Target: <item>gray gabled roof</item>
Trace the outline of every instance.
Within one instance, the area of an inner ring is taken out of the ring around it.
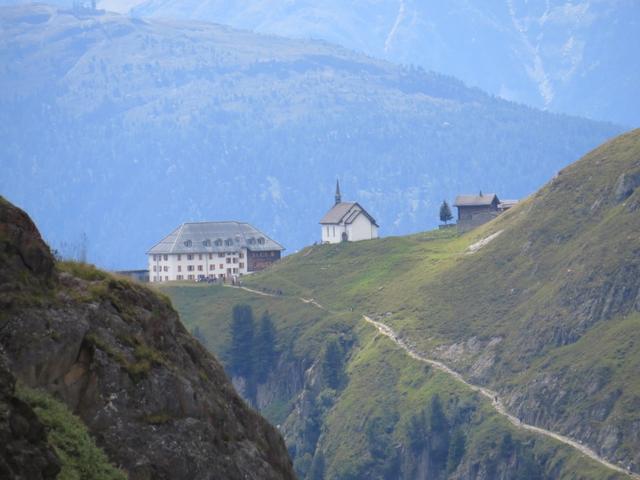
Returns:
[[[319,223],[322,224],[339,224],[343,222],[346,224],[350,224],[361,214],[365,215],[374,225],[378,226],[374,218],[360,205],[356,202],[341,202],[334,205],[324,216]]]
[[[487,193],[480,195],[457,195],[454,205],[455,207],[476,206],[487,206],[491,205],[494,201],[494,199],[499,201],[495,193]]]
[[[150,249],[146,254],[178,254],[220,252],[233,251],[243,247],[253,251],[262,251],[285,250],[282,246],[248,223],[244,223],[232,221],[212,222],[184,223]]]

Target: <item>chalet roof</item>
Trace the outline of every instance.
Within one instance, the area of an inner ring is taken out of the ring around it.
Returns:
[[[361,206],[356,202],[339,202],[334,205],[325,215],[320,221],[319,223],[324,225],[329,224],[350,224],[361,214],[365,215],[374,225],[378,226],[374,218]]]
[[[262,251],[285,250],[282,246],[248,223],[226,221],[224,222],[212,222],[184,223],[150,249],[146,254],[177,254],[221,252],[234,251],[241,248],[246,248],[252,251]]]
[[[507,209],[512,207],[516,205],[519,201],[520,200],[514,200],[508,199],[510,200],[501,200],[498,207]]]
[[[454,205],[456,207],[487,206],[490,206],[496,199],[499,203],[496,193],[483,193],[485,194],[473,195],[457,195]]]

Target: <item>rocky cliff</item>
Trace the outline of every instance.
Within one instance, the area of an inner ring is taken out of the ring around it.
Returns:
[[[17,479],[26,478],[36,480],[42,480],[55,479],[60,470],[59,459],[48,443],[44,426],[39,420],[31,407],[16,396],[15,389],[15,378],[8,369],[2,352],[0,352],[0,478]]]
[[[290,479],[295,477],[282,437],[264,419],[247,407],[234,390],[219,363],[186,331],[168,299],[130,281],[114,277],[86,265],[55,261],[28,215],[0,198],[0,347],[4,349],[11,373],[27,386],[43,390],[64,401],[84,422],[99,446],[103,448],[113,463],[119,465],[131,479]],[[39,458],[49,458],[45,449]]]

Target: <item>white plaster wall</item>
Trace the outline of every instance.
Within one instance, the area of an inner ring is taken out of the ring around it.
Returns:
[[[153,255],[148,255],[149,274],[150,282],[155,283],[155,282],[176,281],[181,274],[183,280],[197,280],[199,275],[203,275],[206,277],[213,275],[218,278],[222,275],[228,275],[227,269],[232,268],[231,275],[242,275],[247,273],[247,252],[246,247],[228,252],[224,252],[223,257],[220,257],[218,252],[212,253],[196,253],[192,254],[193,258],[189,261],[188,254],[180,254],[156,255],[156,260],[153,259]],[[189,265],[193,266],[193,271],[188,270]],[[227,258],[231,258],[231,263],[227,263]],[[198,270],[198,266],[202,266],[202,271]],[[189,275],[193,275],[193,279],[189,279]],[[236,273],[232,270],[237,268]],[[240,253],[244,254],[242,259]],[[240,266],[241,262],[243,265],[242,269]]]
[[[371,223],[369,219],[363,214],[359,214],[351,224],[347,225],[321,225],[322,243],[331,243],[329,244],[340,243],[342,240],[342,233],[346,231],[349,241],[357,241],[378,238],[378,227]]]
[[[378,237],[378,230],[376,226],[370,222],[370,220],[363,214],[359,214],[356,218],[348,227],[347,230],[349,241],[356,241],[372,239]]]
[[[341,225],[321,225],[322,235],[322,243],[338,243],[342,241],[342,233],[346,231],[347,226],[341,224]]]

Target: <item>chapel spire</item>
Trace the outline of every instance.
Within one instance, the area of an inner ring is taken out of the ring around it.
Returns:
[[[335,204],[337,204],[341,203],[341,195],[340,190],[339,181],[337,178],[336,183]]]

